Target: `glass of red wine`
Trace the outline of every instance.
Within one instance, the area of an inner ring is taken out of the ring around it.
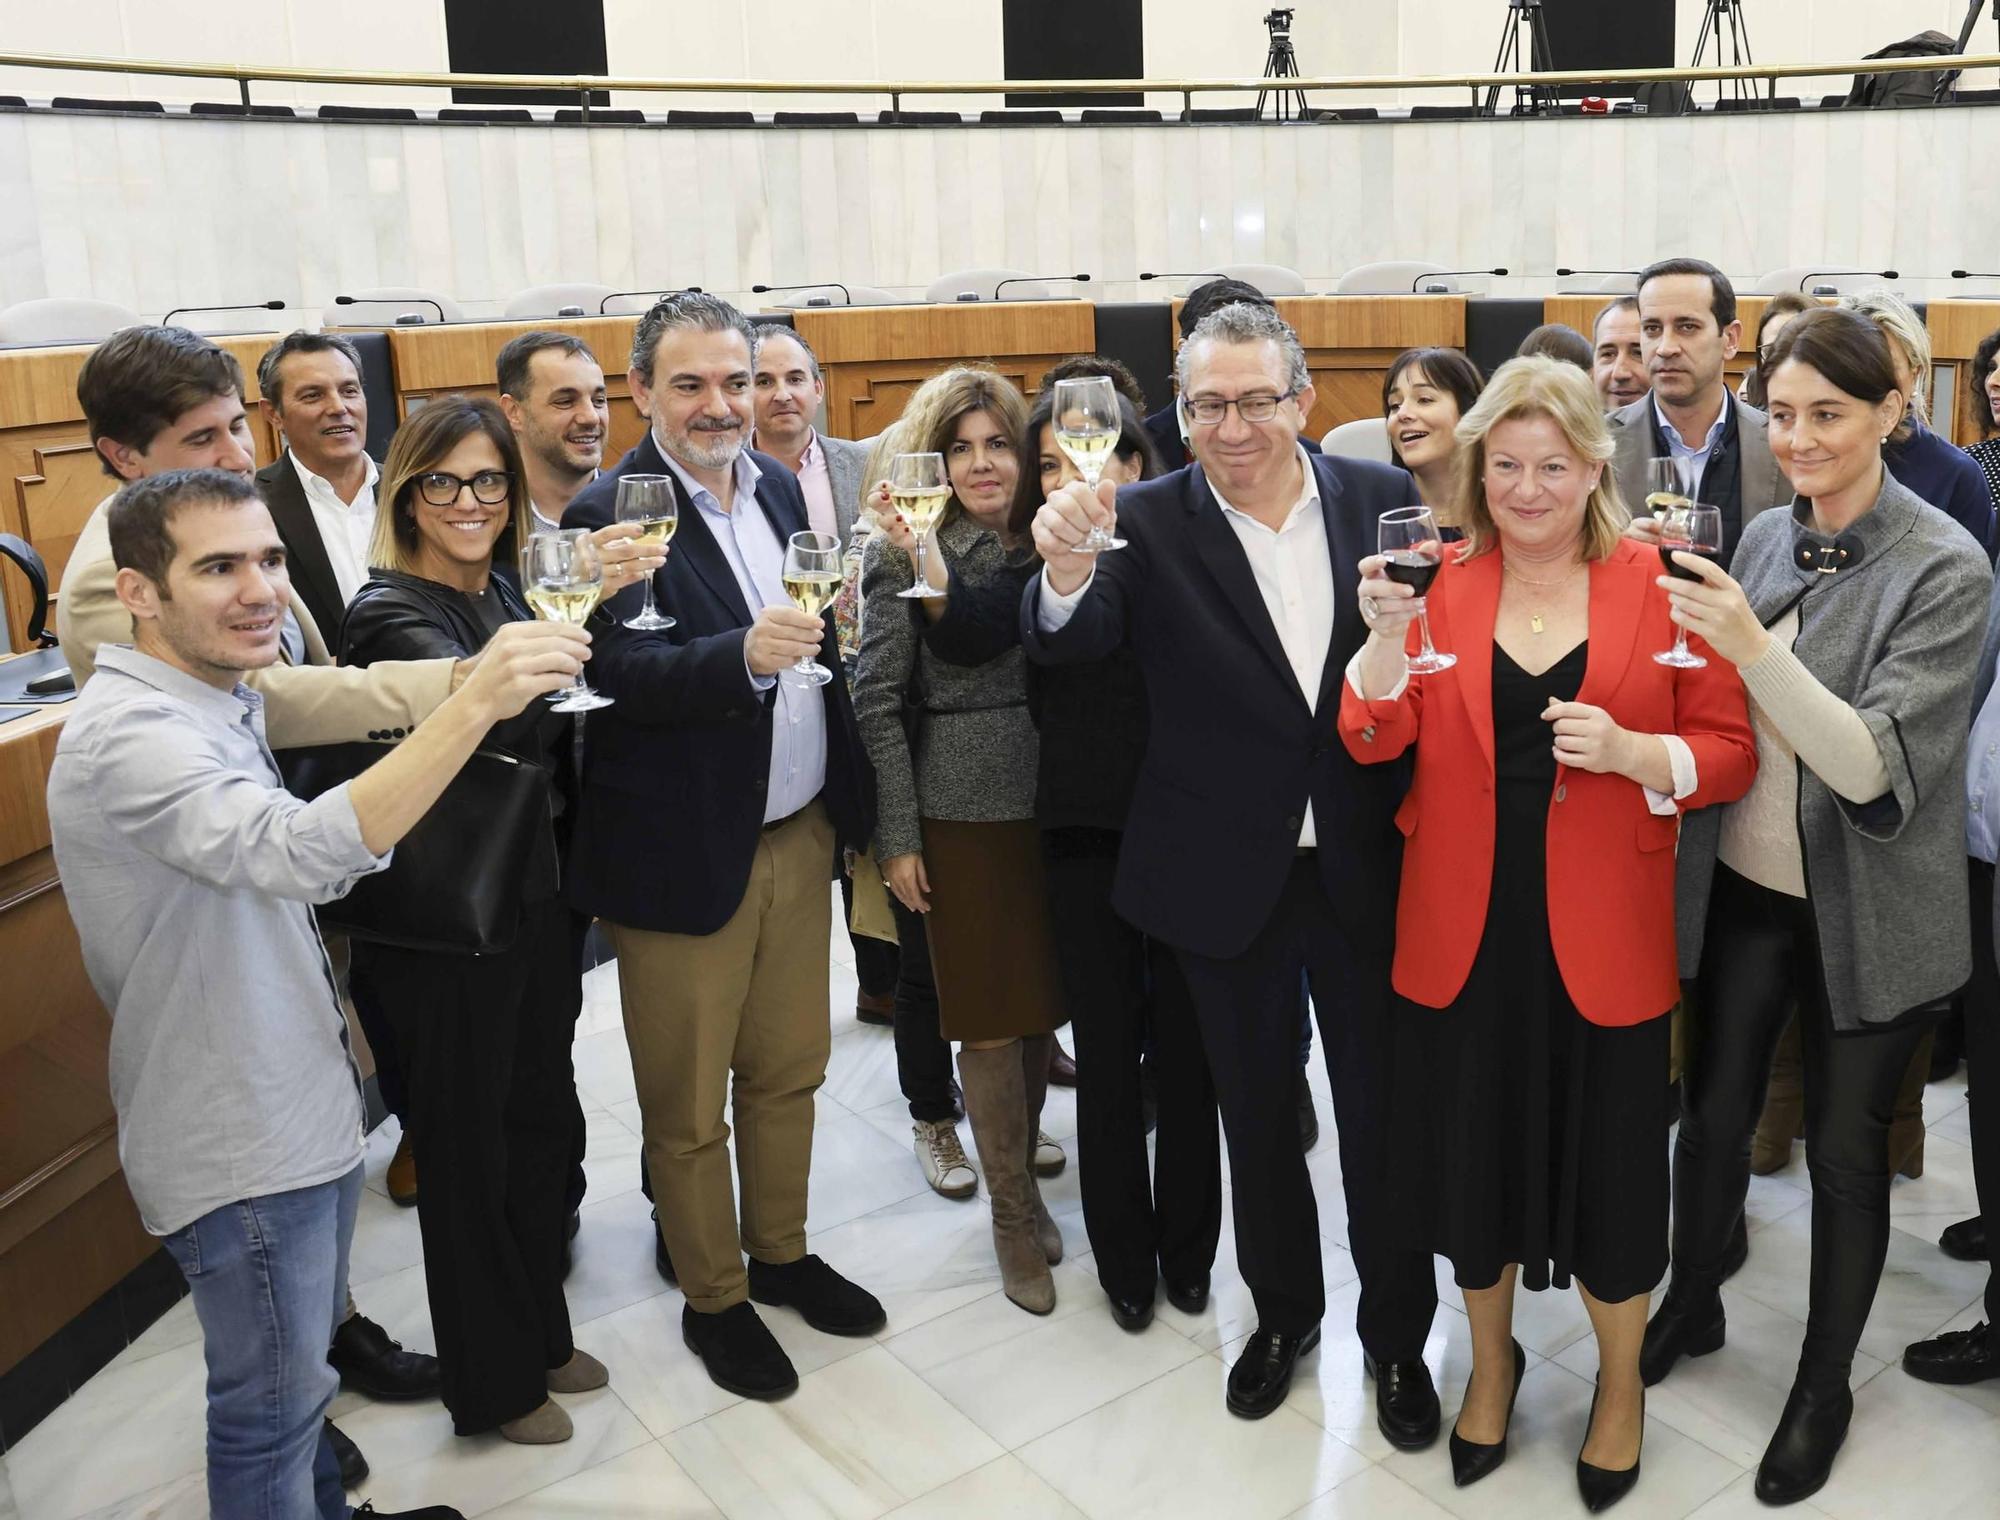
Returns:
[[[1408,670],[1414,674],[1438,673],[1456,665],[1457,655],[1434,649],[1423,600],[1442,563],[1443,545],[1431,508],[1415,506],[1387,511],[1378,519],[1378,548],[1385,561],[1384,574],[1388,579],[1410,586],[1416,592],[1421,649],[1408,659]]]
[[[1674,553],[1696,555],[1720,566],[1723,540],[1720,509],[1714,506],[1695,504],[1670,508],[1660,519],[1658,550],[1663,566],[1672,576],[1690,580],[1702,579],[1698,573],[1675,562]],[[1686,627],[1680,626],[1672,649],[1654,653],[1655,662],[1678,668],[1691,669],[1706,667],[1708,660],[1688,649]]]

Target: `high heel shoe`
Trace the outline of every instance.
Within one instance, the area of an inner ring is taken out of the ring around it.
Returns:
[[[1463,1488],[1488,1476],[1504,1462],[1507,1452],[1506,1428],[1497,1444],[1476,1443],[1466,1440],[1459,1435],[1455,1423],[1449,1437],[1448,1444],[1455,1486]],[[1511,1418],[1526,1368],[1525,1352],[1518,1341],[1513,1341],[1515,1374],[1507,1412],[1507,1427],[1511,1427]]]
[[[1616,1471],[1597,1467],[1585,1461],[1580,1448],[1576,1466],[1577,1487],[1585,1507],[1594,1514],[1609,1508],[1632,1490],[1640,1475],[1641,1461],[1637,1456],[1630,1468]],[[1584,1444],[1587,1448],[1597,1405],[1597,1391],[1594,1390],[1589,1421],[1587,1425]],[[1641,1457],[1643,1453],[1643,1433],[1645,1398],[1642,1386],[1641,1419]]]

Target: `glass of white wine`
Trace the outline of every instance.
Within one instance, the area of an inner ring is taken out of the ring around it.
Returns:
[[[603,570],[601,559],[587,529],[530,535],[522,551],[524,597],[543,619],[581,625],[587,620],[602,594]],[[558,712],[585,711],[610,705],[614,700],[591,689],[580,671],[571,689],[548,694]]]
[[[1052,416],[1056,441],[1081,474],[1094,493],[1119,439],[1123,424],[1115,387],[1109,376],[1083,376],[1056,381]],[[1124,542],[1095,525],[1077,547],[1077,552],[1095,552],[1124,548]]]
[[[784,590],[795,607],[810,616],[821,617],[839,592],[842,584],[841,544],[835,535],[806,531],[791,535],[786,548],[782,574]],[[833,672],[810,657],[803,657],[785,673],[796,678],[797,684],[819,686],[831,681]]]
[[[1660,518],[1671,512],[1684,509],[1692,503],[1682,480],[1678,463],[1670,457],[1656,457],[1648,460],[1646,505],[1655,518]]]
[[[942,453],[898,453],[891,462],[889,478],[892,507],[908,521],[916,540],[916,577],[911,587],[898,594],[904,598],[923,598],[937,595],[928,582],[925,554],[927,541],[935,529],[952,494]]]
[[[619,479],[615,509],[616,522],[635,522],[641,527],[636,542],[666,546],[673,536],[677,525],[678,507],[674,484],[669,476],[658,474],[629,474]],[[653,577],[645,579],[642,610],[624,622],[626,628],[646,631],[663,630],[675,626],[676,619],[657,610]]]

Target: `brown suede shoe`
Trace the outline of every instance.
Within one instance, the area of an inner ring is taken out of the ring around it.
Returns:
[[[387,1170],[385,1180],[386,1190],[392,1202],[402,1207],[415,1207],[418,1202],[418,1187],[416,1167],[409,1135],[405,1133],[400,1139]]]
[[[559,1368],[551,1369],[546,1376],[546,1387],[550,1393],[575,1394],[602,1388],[608,1385],[608,1371],[602,1363],[584,1351],[575,1348],[569,1361]]]
[[[502,1424],[498,1432],[506,1439],[517,1444],[558,1444],[568,1441],[575,1431],[569,1415],[552,1400],[545,1400],[541,1406],[525,1415]]]

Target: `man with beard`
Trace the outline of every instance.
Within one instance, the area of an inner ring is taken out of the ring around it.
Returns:
[[[649,433],[567,508],[564,527],[600,528],[613,518],[619,478],[636,473],[670,476],[680,504],[674,552],[654,580],[658,604],[678,621],[663,633],[626,628],[641,591],[631,586],[592,616],[597,685],[616,702],[591,716],[566,889],[571,904],[606,921],[614,946],[659,1232],[684,1294],[683,1337],[717,1385],[744,1398],[780,1398],[797,1387],[795,1368],[748,1301],[793,1308],[822,1333],[867,1336],[886,1323],[880,1302],[807,1251],[805,1224],[816,1092],[830,1056],[829,963],[830,867],[837,845],[863,847],[871,834],[868,773],[830,622],[792,606],[782,584],[787,539],[807,529],[806,500],[791,470],[746,448],[753,416],[751,334],[741,313],[715,296],[688,291],[659,300],[637,324],[628,381]],[[816,687],[786,669],[814,656],[831,677]],[[729,1119],[733,1119],[741,1209],[732,1195]]]
[[[1615,435],[1613,470],[1623,503],[1636,514],[1632,536],[1655,539],[1658,531],[1644,506],[1649,459],[1673,458],[1685,493],[1695,501],[1720,508],[1724,532],[1723,562],[1727,564],[1749,519],[1761,511],[1791,502],[1793,492],[1770,452],[1765,414],[1735,398],[1724,380],[1724,364],[1738,352],[1743,334],[1729,277],[1700,259],[1676,258],[1657,262],[1641,272],[1638,282],[1641,345],[1652,393],[1611,414]]]
[[[535,331],[514,338],[501,349],[496,362],[500,404],[520,445],[536,531],[555,531],[571,501],[599,475],[609,424],[608,398],[604,374],[591,347],[579,338],[555,331]]]

